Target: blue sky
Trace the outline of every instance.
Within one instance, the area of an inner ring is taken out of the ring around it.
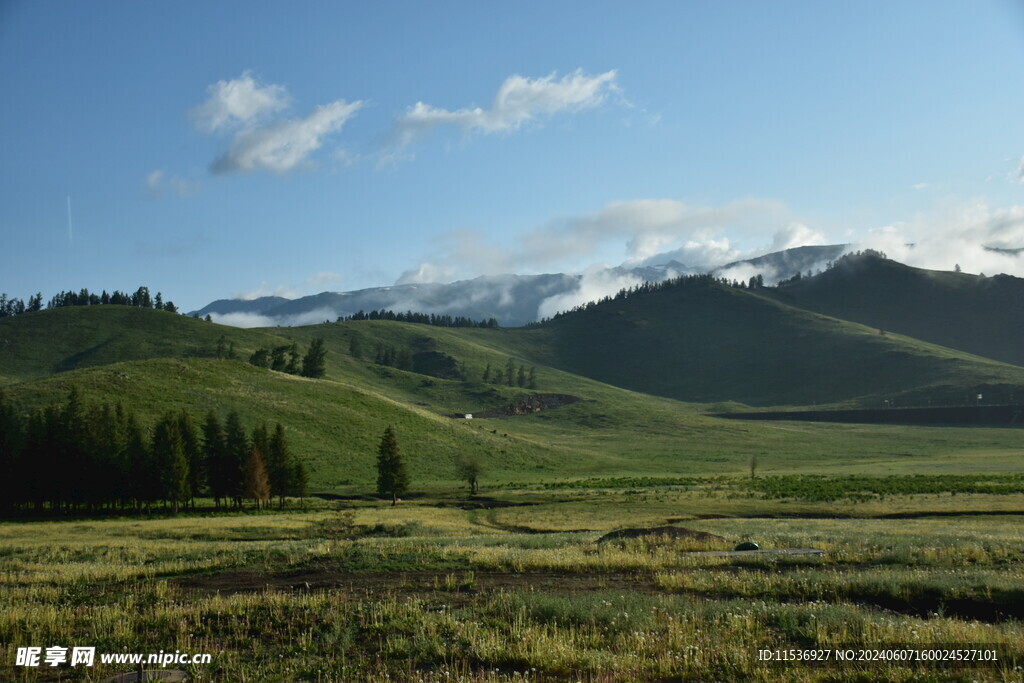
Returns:
[[[660,251],[707,265],[799,243],[857,242],[922,266],[1024,274],[1018,259],[983,251],[981,246],[1024,247],[1024,88],[1024,9],[1011,2],[738,2],[380,3],[8,2],[0,4],[0,233],[4,243],[0,290],[19,297],[67,289],[129,289],[145,284],[187,309],[236,295],[311,293],[504,272],[559,272],[647,259]]]

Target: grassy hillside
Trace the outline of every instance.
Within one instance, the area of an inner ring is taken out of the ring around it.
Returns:
[[[0,319],[0,384],[45,377],[55,373],[125,361],[167,357],[213,357],[220,336],[235,344],[240,357],[246,358],[257,346],[273,344],[274,339],[263,332],[221,326],[169,312],[126,306],[107,305],[92,307],[67,307]]]
[[[922,270],[869,254],[842,258],[833,268],[813,278],[807,278],[769,291],[780,301],[803,308],[1009,363],[1024,365],[1024,345],[1019,344],[1024,335],[1024,279],[1003,275],[986,277],[962,273]]]
[[[477,412],[507,404],[533,391],[480,382],[483,367],[534,362],[528,353],[549,330],[474,330],[372,321],[267,330],[236,330],[155,311],[120,311],[113,307],[88,310],[62,309],[8,322],[2,328],[9,339],[20,329],[39,330],[49,325],[54,336],[69,325],[64,318],[83,323],[95,345],[107,337],[134,348],[170,353],[172,357],[98,365],[5,385],[5,392],[26,409],[62,400],[74,385],[87,403],[122,402],[137,410],[147,425],[167,411],[185,409],[199,419],[208,411],[238,410],[249,427],[263,421],[285,424],[296,453],[310,465],[314,491],[363,492],[373,490],[375,445],[385,426],[393,424],[409,460],[416,489],[459,487],[454,463],[462,456],[476,456],[484,463],[484,489],[503,482],[531,482],[600,477],[649,477],[744,473],[755,454],[762,472],[787,473],[817,471],[823,466],[849,473],[947,472],[980,467],[993,471],[1012,469],[1020,454],[1016,430],[732,422],[707,416],[704,411],[728,406],[698,406],[621,389],[544,365],[537,365],[537,391],[577,395],[581,402],[527,416],[466,421],[445,417],[449,413]],[[302,349],[314,336],[326,339],[328,367],[325,379],[312,380],[254,367],[245,362],[183,356],[216,341],[224,333],[246,355],[259,346],[296,342]],[[442,379],[382,366],[349,355],[353,336],[358,336],[365,356],[372,356],[377,343],[434,349],[450,355],[465,367],[467,380]],[[67,340],[49,347],[42,343],[32,359],[3,357],[4,367],[35,377],[68,356]],[[142,341],[150,335],[166,335],[146,347]],[[128,329],[119,328],[125,319],[136,323]]]
[[[523,355],[576,374],[639,391],[695,402],[736,401],[752,405],[837,404],[879,406],[888,398],[900,404],[961,404],[980,391],[994,400],[1006,400],[1024,388],[1024,373],[1019,368],[892,334],[880,335],[878,330],[813,313],[777,301],[758,290],[737,289],[706,279],[678,283],[604,302],[537,327],[510,331]]]
[[[326,489],[357,483],[366,485],[374,480],[374,453],[383,428],[393,424],[408,456],[414,482],[454,480],[455,460],[461,456],[478,456],[492,477],[512,472],[561,470],[579,460],[580,454],[554,444],[536,443],[470,427],[425,408],[395,401],[373,391],[337,381],[313,380],[257,368],[242,362],[210,359],[153,359],[76,371],[6,388],[12,399],[27,408],[61,400],[74,385],[87,403],[124,401],[148,425],[165,412],[185,409],[199,419],[211,409],[223,415],[231,409],[239,411],[246,425],[284,423],[294,450],[307,462],[315,488]]]

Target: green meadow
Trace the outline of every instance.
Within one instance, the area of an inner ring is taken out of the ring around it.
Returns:
[[[18,647],[87,646],[104,653],[208,652],[211,663],[185,667],[193,680],[268,681],[635,681],[1021,680],[1024,675],[1024,526],[1024,449],[1018,428],[739,421],[714,416],[759,405],[876,406],[888,396],[966,394],[980,387],[1024,387],[1024,370],[809,313],[795,314],[755,292],[723,288],[710,291],[720,311],[773,311],[771,334],[746,339],[764,352],[762,365],[727,368],[727,356],[754,353],[735,346],[716,350],[721,392],[689,362],[658,361],[650,345],[656,337],[680,358],[708,342],[662,320],[645,326],[656,301],[617,300],[541,326],[508,330],[447,328],[378,321],[242,331],[143,308],[60,309],[0,320],[0,376],[5,397],[25,413],[64,400],[73,386],[87,405],[125,403],[147,428],[168,411],[238,413],[246,425],[281,423],[310,476],[309,496],[266,510],[216,510],[206,497],[176,517],[158,505],[149,516],[116,509],[54,515],[26,510],[0,524],[0,678],[25,681],[102,680],[133,667],[98,663],[93,667],[14,667]],[[889,645],[918,648],[978,645],[999,654],[995,663],[763,661],[763,652],[876,649]],[[312,380],[247,363],[252,352],[294,343],[302,351],[317,337],[328,349],[326,376]],[[409,469],[411,490],[397,506],[375,495],[377,443],[391,425]],[[458,377],[430,375],[375,362],[376,350],[387,346],[449,359]],[[569,395],[579,401],[515,416],[466,419],[452,416],[500,409],[537,394]],[[483,380],[486,368],[503,369],[510,363],[535,374],[535,388]],[[767,550],[815,549],[821,554],[719,554],[747,540]],[[809,357],[806,372],[786,379],[770,368],[797,353]],[[469,457],[480,463],[480,492],[471,496],[458,464]],[[829,361],[836,375],[823,382],[808,373]],[[716,322],[724,336],[734,323],[726,314]],[[699,313],[699,298],[673,304]],[[216,357],[229,344],[237,357]]]
[[[175,651],[213,654],[211,664],[189,669],[195,680],[438,681],[595,680],[1019,680],[1024,659],[1022,535],[1018,517],[999,513],[1002,506],[1018,511],[1024,495],[968,494],[968,507],[994,509],[986,515],[940,517],[951,494],[900,497],[894,506],[921,514],[895,523],[876,505],[850,502],[840,517],[800,500],[742,503],[742,481],[700,480],[695,486],[645,486],[640,493],[610,489],[505,490],[460,509],[451,499],[419,498],[393,507],[382,501],[313,502],[281,512],[7,523],[2,528],[0,636],[8,658],[20,646],[89,645],[101,652]],[[763,662],[759,650],[870,648],[887,644],[918,647],[981,644],[998,651],[999,663],[948,670],[933,664]],[[604,532],[622,527],[667,524],[714,535],[709,539],[653,537],[601,542]],[[756,540],[765,548],[819,548],[823,556],[706,556],[700,552],[727,549],[742,540]],[[62,670],[69,679],[99,680],[126,667],[98,666],[87,671]],[[12,680],[52,680],[52,671],[7,668]]]

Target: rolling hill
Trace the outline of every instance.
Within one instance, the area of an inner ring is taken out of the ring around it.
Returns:
[[[954,401],[968,390],[1009,391],[1024,387],[1024,370],[800,310],[772,299],[762,291],[731,288],[706,278],[663,286],[601,303],[537,326],[512,329],[446,328],[378,320],[291,328],[239,329],[150,309],[109,306],[58,309],[0,319],[0,387],[24,410],[62,400],[74,385],[87,403],[126,403],[149,425],[168,410],[186,410],[199,419],[208,411],[238,410],[246,424],[283,422],[295,449],[309,465],[314,491],[372,489],[375,440],[389,423],[396,427],[416,482],[451,485],[459,457],[474,456],[485,462],[485,482],[546,480],[570,477],[742,472],[752,454],[777,453],[766,466],[779,471],[805,471],[823,458],[842,458],[845,467],[858,468],[891,461],[892,452],[943,458],[995,448],[1008,452],[1015,447],[1015,431],[871,426],[802,425],[798,428],[720,420],[705,413],[730,407],[679,402],[739,401],[753,405],[832,403],[875,405],[885,396],[907,401],[944,396]],[[302,350],[313,338],[324,338],[328,350],[326,378],[311,380],[252,366],[245,361],[254,350],[295,343]],[[401,348],[449,360],[462,376],[434,376],[374,363],[377,348]],[[538,392],[572,395],[578,402],[514,418],[460,420],[449,415],[499,409]],[[484,368],[503,369],[508,362],[536,370],[536,390],[483,382]],[[213,357],[219,341],[234,345],[236,360]]]
[[[735,401],[757,406],[822,404],[880,406],[887,400],[907,404],[961,404],[982,390],[1005,402],[1024,388],[1024,373],[1016,367],[830,317],[780,302],[768,289],[752,290],[727,286],[706,276],[679,280],[604,301],[537,327],[509,331],[522,342],[522,353],[544,364],[632,390],[694,402]]]
[[[1024,366],[1024,279],[1003,275],[988,277],[963,273],[924,270],[907,266],[871,253],[843,257],[822,274],[787,284],[769,292],[779,301],[813,311],[1009,363]]]

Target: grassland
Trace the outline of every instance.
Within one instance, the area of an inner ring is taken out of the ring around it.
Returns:
[[[37,669],[10,666],[18,647],[92,646],[106,653],[173,651],[213,654],[213,662],[190,671],[197,680],[341,681],[1020,680],[1023,672],[1024,484],[1019,429],[737,421],[711,416],[740,405],[694,403],[640,393],[569,371],[602,359],[589,374],[620,384],[608,359],[626,347],[640,355],[621,364],[657,374],[654,347],[615,346],[685,333],[675,322],[639,338],[620,322],[641,322],[613,306],[596,311],[597,321],[561,320],[551,327],[516,330],[449,329],[381,322],[241,331],[158,311],[62,309],[0,321],[0,371],[4,392],[26,410],[63,399],[73,385],[86,403],[125,401],[148,424],[169,410],[239,412],[246,424],[282,422],[295,454],[307,464],[315,497],[280,511],[216,514],[201,500],[199,513],[172,517],[22,519],[0,523],[0,680],[100,680],[128,667]],[[812,364],[840,359],[840,371],[879,379],[890,363],[910,363],[882,389],[925,392],[934,387],[1014,386],[1022,370],[815,316],[785,313],[763,363],[783,362],[796,334]],[[828,666],[758,661],[757,651],[882,645],[984,644],[999,649],[1000,664],[962,670],[883,662]],[[324,338],[329,352],[326,378],[314,381],[211,356],[222,334],[243,360],[256,349]],[[534,391],[482,382],[483,369],[503,367],[508,360],[537,369],[537,391],[576,395],[577,403],[518,417],[465,420],[447,416],[504,406]],[[397,507],[373,498],[374,450],[381,431],[393,424],[410,467],[413,493]],[[466,367],[462,380],[430,377],[369,362],[376,344],[443,352]],[[824,556],[707,556],[749,539],[769,548],[817,548]],[[781,311],[786,307],[748,292],[719,287],[725,310]],[[608,531],[668,525],[713,536],[654,536],[614,542],[600,540]],[[786,389],[763,372],[744,379],[735,368],[719,376],[738,392],[758,382],[765,401]],[[482,462],[481,495],[469,498],[454,465],[468,455]],[[661,373],[666,387],[706,386],[683,365]],[[623,336],[601,350],[587,333],[616,325]],[[808,397],[834,380],[801,378]],[[726,316],[716,321],[708,308],[709,324],[742,333]],[[707,341],[697,337],[669,346],[679,352]],[[728,345],[716,351],[716,367],[727,368]],[[350,354],[354,338],[365,349],[362,358]]]
[[[7,663],[22,646],[95,646],[98,652],[174,651],[213,654],[213,662],[190,671],[199,680],[424,681],[905,680],[1019,680],[1024,662],[1024,629],[1020,624],[1024,599],[1024,538],[1017,516],[996,514],[954,517],[929,516],[944,506],[941,495],[904,495],[889,503],[923,515],[894,525],[873,503],[848,502],[849,518],[780,515],[826,513],[823,504],[800,499],[742,501],[743,479],[702,480],[690,485],[645,486],[634,493],[613,488],[506,489],[483,500],[422,499],[395,507],[371,501],[311,503],[308,509],[245,515],[17,523],[0,526],[0,637]],[[818,665],[758,661],[758,650],[873,647],[884,643],[919,646],[975,643],[998,649],[1001,663],[958,670],[927,664],[870,663]],[[720,541],[653,537],[602,543],[602,534],[622,526],[668,523],[717,535]],[[700,555],[752,538],[766,547],[814,547],[827,551],[823,557],[725,557]],[[963,494],[979,509],[1020,508],[1024,494]],[[49,670],[8,667],[0,671],[13,680],[49,680]],[[89,669],[91,680],[115,673],[118,666]],[[68,681],[82,678],[82,670],[64,669]]]

